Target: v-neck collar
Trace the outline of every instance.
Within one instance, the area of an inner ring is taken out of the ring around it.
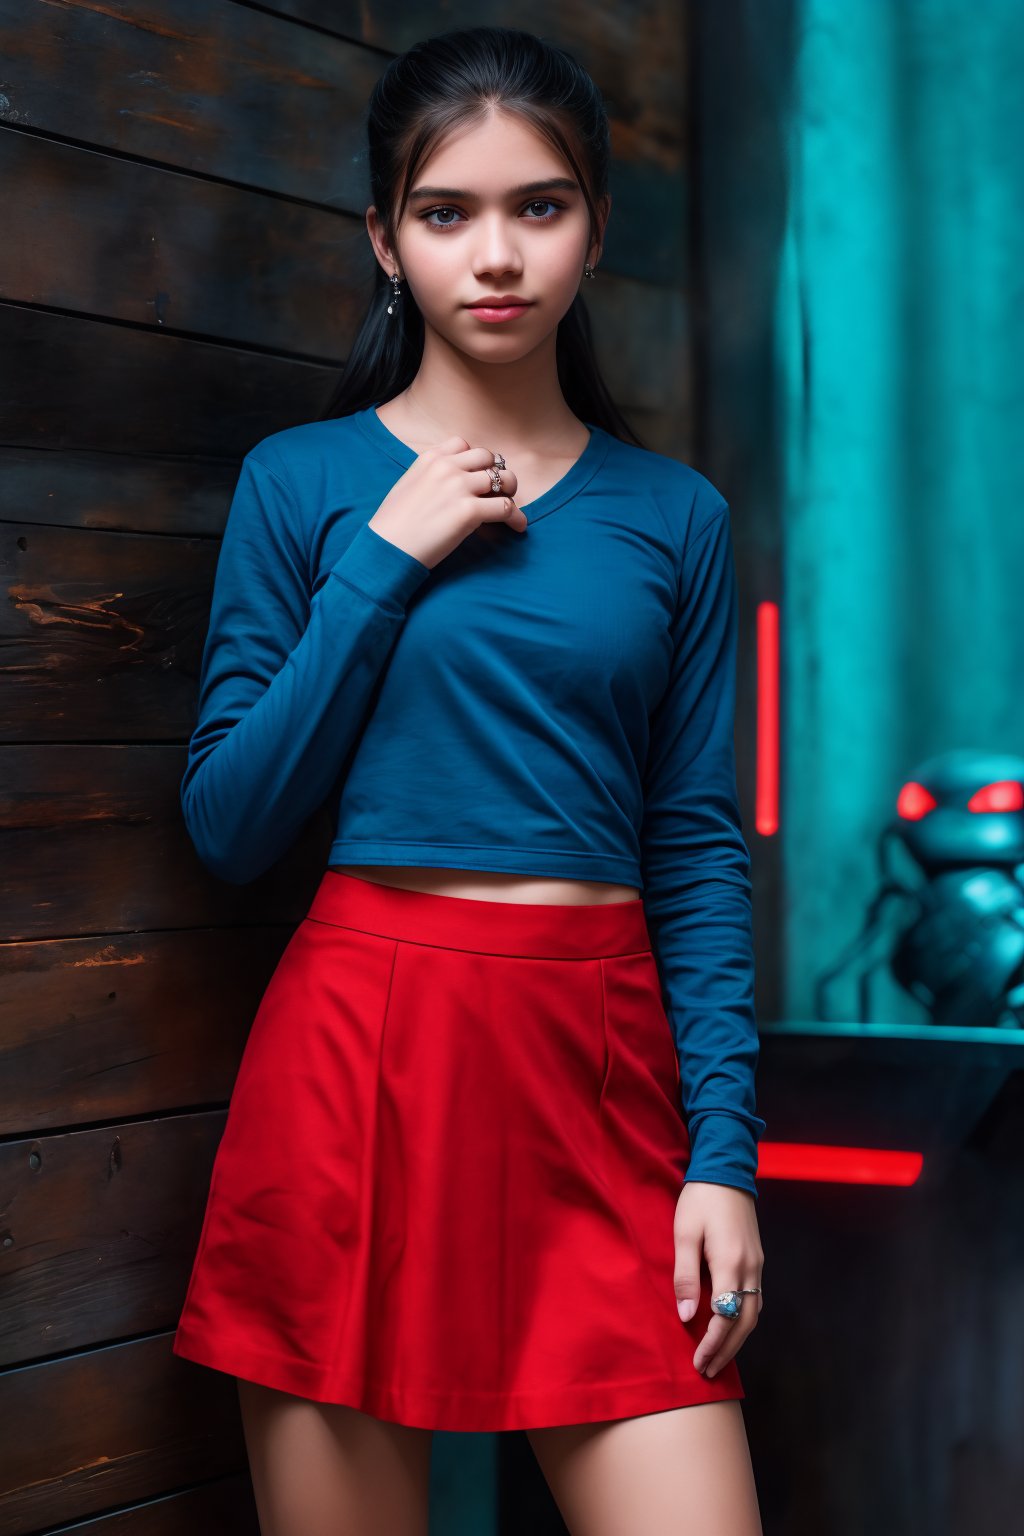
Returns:
[[[609,433],[589,422],[584,422],[591,434],[581,454],[561,478],[534,500],[520,506],[530,525],[566,503],[590,481],[606,457],[610,442]],[[412,448],[390,430],[380,418],[373,404],[353,413],[353,418],[368,440],[405,469],[410,468],[418,456]]]

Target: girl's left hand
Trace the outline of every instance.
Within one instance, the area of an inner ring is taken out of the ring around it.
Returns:
[[[696,1311],[700,1293],[702,1252],[711,1277],[713,1298],[726,1290],[760,1287],[764,1257],[759,1235],[754,1196],[738,1187],[695,1181],[685,1183],[677,1203],[674,1224],[675,1254],[674,1289],[680,1317],[687,1322]],[[733,1320],[713,1313],[708,1328],[695,1353],[694,1366],[711,1378],[736,1354],[757,1323],[764,1298],[759,1294],[742,1296],[739,1315]]]

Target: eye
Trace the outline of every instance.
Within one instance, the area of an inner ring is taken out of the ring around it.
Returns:
[[[457,211],[447,206],[446,206],[441,206],[428,210],[419,216],[424,223],[428,223],[434,213],[443,214],[455,213]],[[435,224],[429,224],[428,227],[435,228],[444,228],[451,227],[451,223],[447,222],[439,225]]]
[[[443,215],[456,214],[459,218],[458,211],[449,205],[439,205],[418,215],[419,219],[429,228],[437,230],[453,228],[456,221],[452,219],[446,219],[439,223],[431,222],[434,214]],[[529,209],[548,208],[555,210],[537,217],[531,217],[528,222],[544,223],[553,221],[565,205],[550,199],[535,199],[524,206]]]
[[[538,219],[531,220],[534,222],[545,222],[557,216],[557,212],[561,210],[565,205],[555,202],[549,199],[537,199],[526,205],[531,208],[548,206],[556,211],[554,214],[547,214]]]

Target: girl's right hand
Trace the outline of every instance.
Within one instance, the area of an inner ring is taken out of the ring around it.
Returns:
[[[423,451],[392,488],[369,521],[369,527],[432,569],[483,522],[505,522],[518,531],[525,531],[528,520],[513,498],[519,482],[511,469],[498,470],[503,493],[493,491],[494,451],[472,446],[462,437],[454,436]]]

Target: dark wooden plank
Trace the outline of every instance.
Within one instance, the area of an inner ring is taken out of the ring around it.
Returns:
[[[184,746],[123,746],[55,744],[44,747],[0,746],[0,930],[6,941],[92,935],[148,929],[298,922],[305,914],[329,852],[331,829],[325,810],[314,815],[291,851],[259,878],[241,887],[217,879],[204,869],[191,843],[181,815],[180,781],[186,755]]]
[[[190,1536],[261,1536],[250,1474],[247,1467],[243,1471],[200,1486],[160,1496],[112,1513],[50,1528],[48,1536],[153,1536],[178,1536],[187,1531]]]
[[[630,408],[623,414],[648,449],[692,464],[693,427],[692,416],[688,401],[684,407],[676,409],[671,408],[666,404],[661,409],[649,410]]]
[[[636,410],[686,412],[690,409],[691,381],[690,362],[691,352],[686,293],[599,272],[596,278],[584,284],[585,301],[591,318],[595,356],[612,395],[620,408],[630,413]]]
[[[8,378],[18,379],[18,390],[9,392],[0,411],[0,443],[22,447],[75,448],[177,457],[202,455],[236,462],[254,443],[272,431],[320,416],[337,380],[338,368],[128,327],[0,304],[0,348]]]
[[[244,1470],[247,1460],[234,1378],[179,1359],[171,1353],[172,1332],[157,1335],[7,1372],[4,1379],[4,1433],[0,1440],[0,1528],[6,1536],[18,1536],[160,1493]]]
[[[339,209],[365,208],[366,167],[354,147],[360,139],[360,118],[373,85],[387,63],[387,55],[345,42],[256,9],[201,0],[115,0],[65,0],[57,9],[46,0],[0,0],[0,30],[5,38],[3,117],[9,124]]]
[[[96,530],[206,536],[222,535],[239,467],[238,461],[162,460],[81,451],[10,447],[0,449],[0,520]]]
[[[0,1315],[0,1366],[5,1367],[176,1324],[199,1238],[215,1152],[223,1131],[225,1108],[194,1113],[118,1122],[106,1127],[35,1136],[0,1144],[0,1267],[5,1302]]]
[[[287,924],[276,927],[166,931],[0,944],[0,1038],[3,1042],[4,1092],[0,1099],[0,1136],[7,1137],[206,1104],[228,1102],[246,1039],[261,998],[294,928]]]
[[[6,523],[0,525],[0,576],[7,601],[0,615],[0,639],[6,683],[0,695],[0,741],[187,739],[194,724],[196,691],[219,542]]]
[[[4,186],[6,238],[0,244],[0,294],[4,298],[96,315],[328,361],[346,356],[369,295],[376,265],[363,219],[178,173],[22,133],[0,132],[0,185]]]

